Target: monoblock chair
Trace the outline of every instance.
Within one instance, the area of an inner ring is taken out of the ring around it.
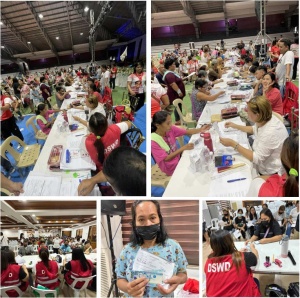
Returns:
[[[74,292],[74,296],[75,298],[80,297],[80,291],[84,291],[84,297],[87,297],[86,288],[88,287],[89,283],[96,275],[88,277],[82,278],[75,278],[75,277],[71,275],[71,278],[74,279],[74,280],[70,286],[70,288],[72,288]],[[84,283],[80,289],[76,289],[75,287],[77,283],[78,282],[84,282]]]
[[[14,286],[1,287],[0,289],[1,295],[1,297],[12,297],[7,294],[8,291],[14,290],[18,293],[18,297],[22,297],[23,293],[19,287],[14,285]]]
[[[215,219],[211,219],[211,231],[218,230],[219,230],[219,219],[217,218],[213,218]]]
[[[9,196],[13,196],[15,195],[8,190],[4,188],[2,188],[0,189],[1,193],[1,197],[3,195]]]
[[[33,248],[33,250],[36,254],[38,251],[38,245],[34,245]]]
[[[192,117],[192,113],[188,111],[187,107],[184,105],[183,100],[178,98],[179,99],[177,99],[173,101],[173,105],[174,105],[180,117],[181,125],[183,125],[189,127],[189,126],[196,127],[196,120],[193,120]],[[182,106],[182,111],[180,110],[179,105],[180,103]]]
[[[32,290],[38,293],[40,297],[49,297],[51,296],[46,296],[46,294],[52,294],[54,298],[55,297],[59,297],[57,296],[57,292],[56,290],[40,289],[36,288],[32,286],[31,285]]]
[[[172,177],[168,176],[163,172],[162,172],[157,164],[154,164],[151,168],[151,186],[160,187],[166,188],[171,178]]]
[[[49,246],[48,244],[48,249],[49,253],[53,253],[53,246],[51,243]]]
[[[44,133],[39,129],[38,128],[35,122],[36,120],[36,116],[31,116],[26,122],[26,126],[27,128],[32,127],[33,131],[34,131],[35,137],[38,143],[39,140],[41,140],[45,141],[47,139],[47,135]]]
[[[0,148],[1,150],[0,152],[1,156],[7,160],[9,160],[6,154],[9,153],[13,158],[15,162],[14,165],[18,170],[19,174],[23,177],[22,169],[26,168],[35,164],[39,156],[41,146],[38,144],[28,145],[16,136],[10,136],[3,142]],[[11,141],[16,141],[21,147],[23,152],[19,152],[11,146],[10,145]]]

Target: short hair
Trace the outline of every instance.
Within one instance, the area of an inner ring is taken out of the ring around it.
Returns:
[[[255,74],[255,73],[257,69],[257,67],[253,65],[249,68],[250,73]]]
[[[260,123],[271,120],[272,116],[272,108],[269,100],[268,100],[263,96],[256,96],[258,97],[251,98],[249,102],[248,103],[248,107],[254,114],[258,114],[259,116],[257,120],[258,123]]]
[[[260,66],[256,69],[259,70],[263,70],[266,74],[267,72],[267,70],[266,66]]]
[[[201,79],[202,77],[206,77],[207,76],[207,72],[204,70],[200,70],[198,73],[198,78]]]
[[[213,59],[211,62],[211,66],[213,66],[217,64],[218,64],[218,60],[217,59]]]
[[[195,88],[197,89],[204,86],[208,84],[208,82],[206,80],[202,79],[197,79],[195,82]]]
[[[94,95],[92,95],[88,97],[87,100],[92,106],[93,110],[94,109],[98,106],[98,98]]]
[[[168,69],[169,69],[170,66],[174,63],[175,63],[175,60],[170,58],[168,59],[166,59],[164,65],[165,68]]]
[[[292,42],[288,39],[283,39],[285,38],[279,40],[279,42],[281,42],[287,47],[289,48],[287,49],[290,49],[291,43]]]
[[[139,66],[142,66],[140,67],[144,68],[144,64],[143,61],[138,61],[136,62],[135,62],[133,70],[133,74],[134,73],[136,72],[136,68]]]
[[[160,206],[159,202],[155,200],[139,200],[132,203],[131,210],[132,219],[131,222],[132,230],[131,232],[130,241],[134,246],[138,244],[138,245],[142,245],[144,242],[143,238],[138,235],[136,228],[136,208],[139,204],[147,201],[151,202],[156,206],[157,212],[160,222],[160,228],[157,234],[156,243],[159,244],[163,244],[163,246],[165,241],[168,237],[164,224],[164,221],[161,213]]]
[[[142,153],[135,149],[130,147],[121,146],[113,150],[104,162],[103,167],[103,172],[116,192],[124,196],[146,196],[146,156]]]

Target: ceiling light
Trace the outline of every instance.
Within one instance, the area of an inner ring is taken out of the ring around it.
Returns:
[[[95,216],[92,217],[95,218],[96,218],[96,214]]]
[[[74,221],[69,221],[72,222]]]
[[[55,222],[58,223],[58,221]]]
[[[86,6],[84,9],[84,10],[86,13],[89,9],[90,8]]]
[[[39,221],[36,222],[39,223]]]
[[[31,44],[31,42],[29,41],[26,43]]]
[[[60,37],[56,37],[57,41],[59,38]]]
[[[84,35],[83,34],[81,31],[80,35]]]
[[[0,22],[0,25],[3,25],[3,22]]]
[[[0,222],[1,225],[3,223],[1,222]]]
[[[47,221],[50,223],[51,223],[51,221]]]
[[[62,222],[65,223],[65,221]]]
[[[41,14],[39,14],[39,18],[42,19],[43,17],[43,15]]]
[[[2,49],[6,47],[2,46],[1,46]]]
[[[33,217],[35,217],[35,214],[32,214]]]

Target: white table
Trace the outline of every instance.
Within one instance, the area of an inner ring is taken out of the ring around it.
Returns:
[[[32,269],[35,265],[35,264],[41,260],[38,255],[28,255],[21,258],[25,260],[25,265],[27,269]],[[94,264],[97,263],[97,253],[91,253],[89,254],[85,254],[86,259],[91,260]],[[62,267],[63,265],[64,259],[67,258],[67,261],[71,260],[72,256],[72,253],[69,253],[65,255],[64,254],[60,254],[61,258],[62,256],[62,261],[63,262],[59,263],[59,267]],[[50,259],[51,259],[57,256],[57,254],[50,254]]]
[[[266,244],[260,244],[254,245],[258,252],[259,258],[258,263],[254,271],[255,273],[274,274],[295,275],[299,275],[299,240],[294,240],[289,240],[289,248],[296,262],[296,265],[293,265],[289,257],[285,258],[281,257],[281,245],[277,242],[270,243]],[[274,259],[278,259],[283,263],[281,268],[277,265],[273,263],[270,267],[265,267],[264,264],[267,255],[270,257],[270,261],[271,263],[274,255]],[[244,242],[234,242],[235,246],[239,250],[245,247]]]
[[[180,160],[163,195],[165,197],[205,197],[209,196],[212,181],[210,178],[210,173],[200,173],[198,172],[194,173],[190,168],[190,155],[191,151],[185,150],[182,155]],[[222,189],[226,188],[232,189],[216,196],[220,196],[237,197],[246,196],[251,182],[256,175],[255,171],[253,171],[252,163],[241,155],[239,154],[234,154],[235,159],[234,164],[239,163],[245,163],[245,166],[238,168],[234,170],[226,171],[223,177],[235,174],[235,178],[246,178],[246,180],[232,183],[227,185],[225,179],[219,187]],[[211,114],[220,114],[221,110],[227,105],[225,104],[212,103],[206,105],[199,119],[197,127],[199,127],[205,123],[211,123]],[[214,146],[214,150],[218,145],[219,139],[217,135],[212,136]],[[243,189],[236,191],[236,183],[243,183]],[[192,142],[200,136],[194,134],[191,138],[190,142]],[[221,87],[225,87],[226,83],[223,82],[217,85]],[[237,105],[239,109],[246,104],[242,103]],[[227,81],[231,79],[224,75],[224,80]],[[243,138],[247,139],[247,134],[243,132]],[[200,138],[203,145],[204,145],[202,137]],[[212,128],[209,132],[213,133]]]

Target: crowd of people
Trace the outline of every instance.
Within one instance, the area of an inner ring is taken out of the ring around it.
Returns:
[[[192,150],[194,146],[185,147],[179,151],[168,136],[171,132],[174,126],[165,124],[164,128],[167,132],[158,137],[156,132],[157,120],[163,111],[170,114],[174,110],[175,125],[181,125],[180,117],[172,102],[177,99],[183,100],[187,93],[186,88],[187,84],[193,84],[193,88],[189,94],[191,107],[192,119],[198,121],[208,101],[214,101],[226,92],[221,89],[213,89],[217,92],[211,93],[211,89],[217,84],[223,81],[222,76],[230,70],[224,66],[227,61],[240,71],[234,71],[233,77],[251,78],[250,83],[253,89],[253,94],[247,104],[246,110],[249,126],[242,126],[228,121],[224,127],[240,130],[254,136],[254,141],[251,149],[246,148],[234,140],[226,138],[220,138],[220,142],[223,146],[232,148],[253,163],[259,176],[253,182],[254,187],[250,188],[249,196],[298,196],[299,192],[298,177],[298,128],[288,133],[282,117],[288,118],[290,111],[284,111],[284,99],[286,83],[296,79],[298,58],[298,37],[293,43],[287,39],[282,37],[271,44],[267,56],[264,60],[255,56],[255,47],[251,40],[247,46],[242,40],[234,47],[226,50],[224,41],[213,48],[207,44],[197,50],[191,50],[189,54],[186,50],[180,50],[180,45],[176,45],[175,50],[164,50],[155,61],[157,65],[152,61],[151,104],[152,131],[151,140],[151,148],[154,159],[164,173],[171,177],[179,161],[181,152],[185,150]],[[172,171],[169,171],[165,165],[172,163]],[[162,154],[156,155],[159,148]],[[180,102],[177,107],[182,110]],[[273,188],[267,186],[271,183]]]
[[[106,92],[111,92],[115,88],[118,75],[123,76],[123,71],[114,64],[111,66],[103,65],[97,67],[88,66],[84,70],[81,66],[77,69],[71,65],[68,69],[62,68],[48,69],[44,72],[32,72],[26,75],[21,75],[17,77],[8,76],[2,83],[1,94],[1,137],[3,141],[12,135],[16,136],[23,141],[24,137],[18,125],[18,119],[24,119],[20,107],[26,108],[30,107],[31,113],[36,114],[36,122],[41,131],[46,135],[50,133],[56,118],[58,112],[66,112],[66,110],[72,108],[84,110],[88,115],[87,120],[84,120],[77,116],[73,116],[74,120],[90,128],[91,133],[86,139],[85,145],[86,145],[85,151],[89,153],[97,166],[97,170],[95,174],[101,172],[101,179],[98,179],[96,183],[106,182],[102,170],[105,160],[113,150],[110,148],[117,148],[121,145],[120,136],[132,127],[130,121],[113,124],[108,121],[108,111],[113,107],[108,107],[106,104],[107,97]],[[144,65],[142,61],[138,61],[133,66],[133,72],[126,75],[127,83],[123,87],[127,88],[130,105],[136,113],[144,104],[145,100],[146,73],[144,71]],[[74,85],[75,82],[86,94],[84,101],[80,107],[69,105],[62,110],[63,101],[71,97],[70,92],[66,91],[68,87]],[[15,170],[15,169],[7,159],[1,156],[2,175],[9,178]],[[6,183],[10,189],[9,191],[18,187],[17,191],[11,191],[15,194],[23,192],[22,185],[14,183]],[[87,195],[84,184],[90,182],[86,180],[80,187],[79,191],[81,195]],[[125,193],[134,193],[134,190],[130,190],[121,189]],[[143,164],[145,161],[141,155],[136,154]],[[143,191],[135,194],[137,195],[145,194],[145,187]],[[52,98],[55,97],[55,104],[50,103]],[[131,153],[125,150],[125,155]],[[107,193],[114,194],[113,190]]]

